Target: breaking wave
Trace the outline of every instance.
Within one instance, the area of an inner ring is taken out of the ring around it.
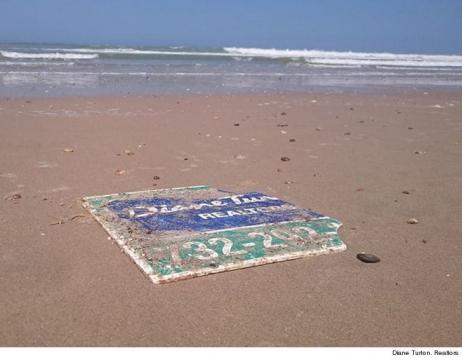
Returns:
[[[243,56],[262,57],[274,59],[289,59],[294,61],[301,60],[307,63],[315,65],[324,65],[375,66],[399,66],[422,67],[462,67],[462,55],[432,55],[410,54],[374,53],[350,52],[325,51],[315,50],[287,50],[269,49],[251,48],[225,47],[224,50],[232,56]]]
[[[0,51],[1,55],[6,58],[17,59],[52,59],[50,60],[59,59],[61,60],[66,59],[94,59],[98,58],[98,54],[91,54],[69,53],[32,53],[18,52],[4,51]]]

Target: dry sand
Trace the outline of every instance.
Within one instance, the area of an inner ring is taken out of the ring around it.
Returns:
[[[461,220],[462,216],[462,93],[424,93],[341,95],[306,94],[259,96],[82,98],[0,99],[0,346],[99,346],[103,345],[188,346],[462,346]],[[349,249],[345,252],[257,267],[158,286],[153,285],[86,212],[79,201],[85,195],[206,184],[233,191],[261,191],[339,219],[345,224],[339,233]],[[361,251],[377,254],[383,261],[365,265],[354,257]],[[418,218],[419,224],[407,224],[409,218]]]

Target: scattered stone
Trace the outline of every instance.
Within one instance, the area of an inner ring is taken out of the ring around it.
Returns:
[[[12,193],[5,196],[4,199],[9,201],[18,200],[22,198],[22,195],[21,194],[16,192],[17,193]]]
[[[287,157],[283,156],[285,157],[281,157],[281,161],[286,162],[291,160],[289,159],[291,158]]]
[[[366,263],[376,263],[380,262],[380,258],[375,255],[372,254],[360,253],[356,256],[358,260],[359,260]]]
[[[317,127],[314,129],[317,131],[321,131],[321,128]]]
[[[352,111],[355,109],[352,107],[351,106],[349,110]]]
[[[288,114],[285,112],[281,112],[280,116],[281,114],[281,116],[285,116]]]
[[[415,151],[414,154],[418,155],[423,154],[425,153],[422,151]]]
[[[74,149],[70,148],[66,148],[62,150],[67,153],[71,153],[74,152]]]
[[[236,156],[234,157],[239,160],[243,160],[246,159],[246,156],[241,154],[239,154]]]
[[[344,135],[351,135],[351,132],[345,132]]]
[[[158,176],[153,176],[153,180],[160,180],[160,177]]]
[[[293,184],[293,182],[288,180],[289,181],[284,181],[284,184],[288,185]]]
[[[240,123],[235,123],[234,126],[238,127],[239,125],[240,127]]]
[[[403,190],[402,193],[408,195],[410,194],[410,192],[406,190]]]
[[[413,130],[415,128],[412,127],[408,127],[408,130]]]
[[[186,161],[189,159],[186,157],[183,159]]]
[[[283,130],[280,131],[282,135],[283,133],[284,135],[287,134],[287,131]]]
[[[286,127],[289,125],[287,124],[277,124],[277,127]]]
[[[426,244],[427,242],[424,238],[422,241],[423,244]]]
[[[114,174],[117,175],[124,175],[126,174],[126,170],[118,169],[114,171]]]
[[[275,171],[280,172],[281,172],[283,171],[279,168]]]
[[[294,142],[297,140],[295,139],[291,138],[293,139],[289,139],[289,142]]]
[[[357,188],[356,191],[360,192],[366,190],[363,188]]]
[[[419,222],[418,220],[414,218],[410,218],[407,222],[409,224],[418,224]]]
[[[124,153],[129,156],[132,156],[136,154],[132,151],[127,149],[123,151],[125,152]]]

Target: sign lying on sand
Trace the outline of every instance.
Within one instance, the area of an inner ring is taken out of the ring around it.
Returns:
[[[145,191],[88,197],[83,199],[84,205],[117,243],[149,277],[156,284],[248,267],[345,250],[347,246],[339,239],[337,231],[341,225],[339,221],[309,210],[301,209],[280,199],[257,192],[237,194],[204,186]]]

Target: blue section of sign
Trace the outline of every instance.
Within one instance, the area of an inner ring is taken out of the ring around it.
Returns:
[[[318,218],[323,216],[314,212],[297,208],[285,201],[256,192],[212,199],[188,200],[179,198],[165,197],[124,200],[116,200],[107,204],[108,208],[122,218],[138,222],[150,231],[207,231],[271,223],[275,223],[294,220],[303,218],[307,220]]]

